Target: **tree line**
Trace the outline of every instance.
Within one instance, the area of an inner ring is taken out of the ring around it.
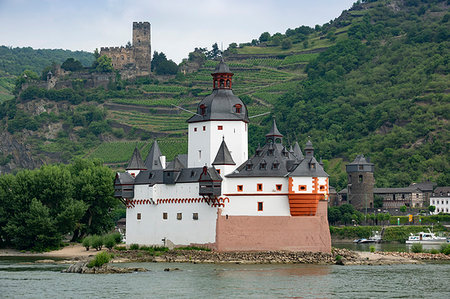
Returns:
[[[114,228],[114,221],[121,207],[121,203],[113,197],[113,186],[114,174],[109,168],[102,166],[102,162],[78,159],[71,165],[44,165],[40,169],[19,171],[16,175],[8,174],[0,175],[0,246],[11,246],[18,249],[29,249],[40,251],[59,247],[65,237],[70,236],[72,241],[76,241],[87,235],[102,234]]]

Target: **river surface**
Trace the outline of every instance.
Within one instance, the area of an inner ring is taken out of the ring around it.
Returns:
[[[65,273],[60,273],[67,265],[29,263],[31,258],[22,258],[0,257],[0,298],[450,298],[450,264],[397,265],[387,266],[290,265],[262,265],[163,263],[139,263],[115,264],[120,267],[146,267],[150,272],[126,274],[88,275]],[[178,268],[181,270],[166,272],[164,268]]]

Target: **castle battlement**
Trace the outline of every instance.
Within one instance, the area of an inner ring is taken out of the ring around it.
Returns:
[[[133,22],[132,34],[133,40],[131,47],[100,47],[100,55],[105,55],[112,59],[112,63],[115,70],[123,70],[128,68],[130,64],[135,65],[137,71],[141,74],[150,73],[151,65],[151,53],[150,24],[149,22]]]

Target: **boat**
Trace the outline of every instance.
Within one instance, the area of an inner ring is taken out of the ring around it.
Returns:
[[[406,242],[406,244],[413,244],[417,243],[426,244],[439,244],[448,242],[448,238],[444,237],[437,236],[429,230],[429,232],[420,232],[419,234],[415,235],[411,233],[411,234]]]
[[[369,243],[377,243],[381,242],[382,238],[380,233],[378,231],[374,231],[373,233],[372,231],[372,235],[371,237],[367,239],[368,238],[357,239],[352,242],[360,244]]]

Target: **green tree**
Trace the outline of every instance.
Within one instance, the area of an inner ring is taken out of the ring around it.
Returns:
[[[284,50],[292,48],[292,43],[290,39],[284,39],[281,44],[282,49],[286,49]]]
[[[113,70],[112,62],[111,58],[106,56],[107,55],[102,55],[104,56],[100,56],[97,60],[97,63],[95,69],[98,72],[106,73],[108,72],[112,72]]]
[[[431,204],[428,208],[428,209],[430,213],[434,213],[436,209],[436,207],[432,205]]]
[[[270,40],[271,36],[269,32],[265,32],[261,34],[259,38],[259,42],[266,42]]]
[[[67,71],[78,71],[83,69],[83,66],[80,61],[76,60],[73,58],[69,58],[62,63],[61,68]]]

